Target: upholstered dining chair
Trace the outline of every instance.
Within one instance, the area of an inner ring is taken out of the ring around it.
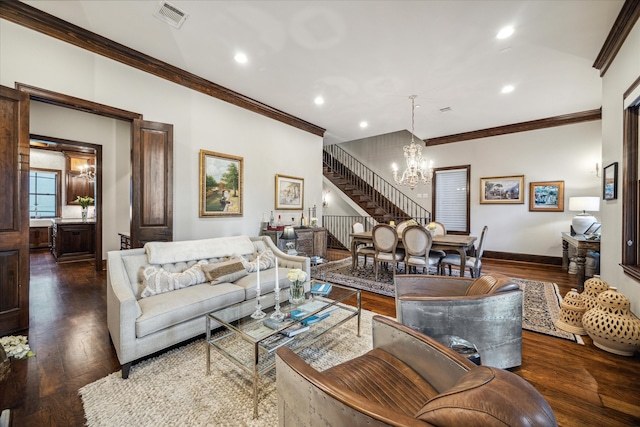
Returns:
[[[394,272],[399,262],[403,262],[404,258],[404,251],[398,249],[398,236],[394,228],[387,224],[378,224],[373,228],[372,235],[375,250],[374,259],[374,267],[375,279],[377,282],[379,263],[391,264]]]
[[[412,268],[416,271],[419,267],[423,273],[431,267],[439,268],[440,256],[431,256],[432,237],[429,231],[423,227],[418,225],[410,225],[403,230],[402,239],[405,255],[404,260],[407,274]]]
[[[373,259],[375,255],[375,250],[372,245],[368,245],[363,243],[359,245],[356,249],[356,253],[352,260],[352,269],[354,270],[358,267],[359,261],[359,257],[362,256],[364,257],[364,261],[363,268],[367,263],[367,257],[371,257]],[[361,222],[354,222],[352,225],[352,233],[361,233],[365,231],[364,226]]]
[[[414,222],[416,222],[410,219],[409,220],[405,220],[400,222],[401,223],[396,224],[395,229],[398,236],[402,236],[402,234],[405,228],[410,225]]]
[[[461,258],[459,254],[448,254],[440,261],[440,268],[441,274],[444,274],[446,266],[450,276],[452,272],[451,267],[455,266],[463,270],[469,269],[472,278],[480,277],[482,265],[481,259],[483,254],[486,235],[488,227],[484,225],[476,252],[474,257],[466,257],[465,265],[461,267]]]
[[[447,234],[446,227],[441,223],[436,221],[432,221],[432,222],[424,226],[427,227],[431,224],[435,227],[433,236],[442,236]],[[433,257],[438,257],[441,259],[445,257],[447,253],[443,250],[433,250],[432,248],[430,256]]]

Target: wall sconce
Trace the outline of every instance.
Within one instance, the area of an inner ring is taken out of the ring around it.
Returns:
[[[328,194],[331,192],[328,190],[322,192],[322,206],[326,208],[327,207],[329,206],[329,199]]]

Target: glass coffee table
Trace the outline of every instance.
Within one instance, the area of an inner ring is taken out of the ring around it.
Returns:
[[[361,295],[359,290],[332,284],[331,292],[325,296],[312,295],[307,291],[305,303],[291,305],[288,300],[288,288],[281,291],[281,311],[286,314],[299,309],[298,316],[288,318],[273,325],[274,329],[265,325],[266,320],[268,324],[275,307],[264,307],[265,298],[261,298],[262,309],[267,315],[262,319],[254,319],[250,316],[255,305],[255,298],[251,302],[251,309],[247,314],[247,301],[214,311],[206,315],[207,369],[206,374],[210,375],[211,348],[215,348],[221,354],[252,376],[253,384],[254,418],[258,417],[258,391],[260,376],[275,367],[275,349],[284,345],[297,352],[309,346],[325,334],[357,316],[357,336],[360,336]],[[356,306],[345,305],[344,301],[355,296],[357,302]],[[312,280],[311,285],[328,282]],[[212,330],[212,326],[217,328],[218,324],[222,326],[221,330]]]

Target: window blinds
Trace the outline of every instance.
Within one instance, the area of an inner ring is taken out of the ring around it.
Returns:
[[[446,227],[447,231],[457,231],[464,232],[468,229],[467,224],[467,168],[463,169],[452,169],[436,171],[435,188],[435,220],[442,223]]]

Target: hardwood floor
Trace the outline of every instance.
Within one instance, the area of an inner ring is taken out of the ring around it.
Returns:
[[[82,426],[85,421],[78,390],[83,386],[118,370],[119,366],[106,326],[106,272],[96,272],[90,262],[56,264],[48,252],[36,252],[31,255],[31,310],[30,329],[25,332],[36,357],[12,362],[12,373],[0,391],[0,408],[11,408],[13,426]],[[585,335],[585,346],[560,339],[523,330],[523,364],[512,371],[529,381],[550,403],[561,426],[627,426],[640,425],[640,354],[630,357],[617,356],[597,349]],[[562,272],[559,267],[500,261],[485,259],[483,273],[499,272],[514,277],[556,282],[563,296],[570,288],[575,277]],[[363,308],[386,315],[395,316],[394,299],[367,293],[363,298]],[[349,254],[331,251],[329,259],[339,259]]]

